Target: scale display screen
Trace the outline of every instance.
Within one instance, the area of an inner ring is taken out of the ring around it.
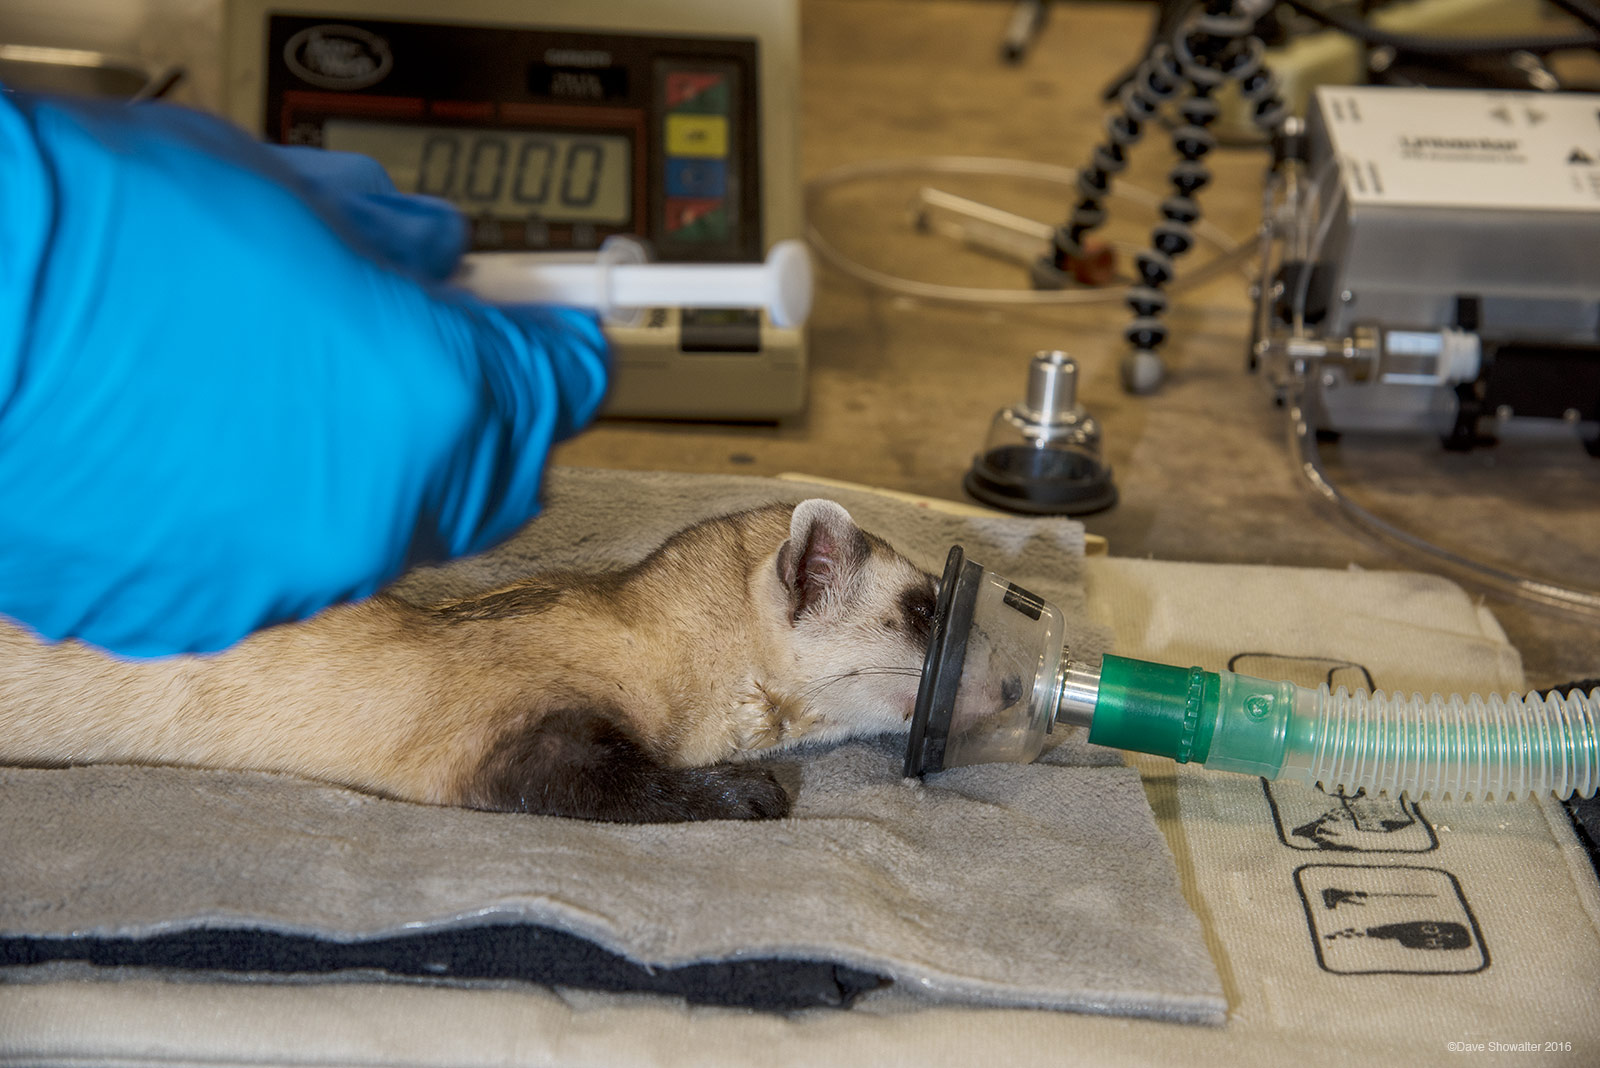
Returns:
[[[622,135],[435,125],[406,125],[359,120],[329,119],[322,126],[322,143],[325,148],[367,155],[381,163],[399,189],[449,200],[471,216],[502,221],[535,219],[547,222],[600,224],[624,228],[632,222],[633,147],[629,137]]]
[[[441,197],[457,205],[469,219],[471,246],[480,252],[593,250],[614,233],[646,238],[662,260],[760,262],[768,245],[762,215],[759,64],[754,38],[654,36],[549,28],[428,23],[271,12],[266,15],[263,128],[277,141],[360,153],[380,161],[400,190]]]

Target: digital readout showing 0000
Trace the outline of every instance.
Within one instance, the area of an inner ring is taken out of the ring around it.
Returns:
[[[405,125],[333,119],[323,125],[324,148],[365,154],[381,163],[399,189],[447,199],[472,214],[490,214],[504,218],[532,217],[554,222],[624,225],[630,221],[631,144],[627,136],[556,132]]]

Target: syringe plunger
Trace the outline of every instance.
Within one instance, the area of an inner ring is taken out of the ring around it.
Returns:
[[[582,262],[557,256],[482,253],[467,257],[456,282],[484,299],[502,303],[548,303],[591,308],[606,315],[633,310],[671,307],[764,309],[775,327],[799,327],[808,315],[812,297],[812,279],[809,258],[802,242],[791,240],[776,243],[764,263],[647,263],[637,241],[610,239],[595,258]]]

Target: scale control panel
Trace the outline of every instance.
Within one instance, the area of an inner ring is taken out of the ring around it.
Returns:
[[[798,15],[795,0],[541,0],[463,0],[446,8],[426,0],[336,0],[287,8],[273,0],[225,0],[229,112],[270,140],[359,153],[380,161],[400,191],[448,199],[469,218],[472,252],[587,253],[619,233],[644,239],[664,263],[760,263],[775,242],[799,236],[798,112]],[[615,358],[607,414],[670,418],[773,419],[804,408],[805,346],[801,330],[775,327],[757,310],[664,309],[632,327],[606,327]]]
[[[473,250],[590,250],[617,232],[647,238],[663,260],[759,261],[763,257],[755,41],[735,39],[682,39],[535,29],[320,18],[275,13],[268,17],[263,128],[276,141],[361,153],[381,161],[401,190],[450,199],[473,220]]]

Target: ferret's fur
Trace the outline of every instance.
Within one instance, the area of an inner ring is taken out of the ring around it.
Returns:
[[[257,633],[225,653],[147,661],[118,660],[77,642],[48,645],[0,620],[0,763],[49,766],[112,762],[285,772],[417,802],[622,821],[781,817],[790,803],[768,768],[747,759],[807,740],[825,741],[896,730],[910,718],[935,601],[935,580],[856,524],[836,502],[812,500],[726,515],[682,530],[635,567],[603,575],[540,575],[476,597],[425,608],[382,595]]]

